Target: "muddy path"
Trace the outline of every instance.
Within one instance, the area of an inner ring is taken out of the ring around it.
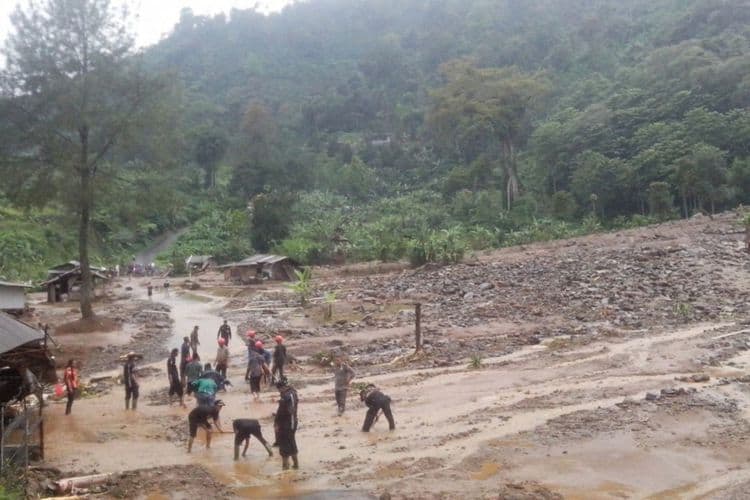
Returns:
[[[748,263],[731,221],[706,220],[586,238],[579,247],[560,242],[484,256],[466,268],[422,272],[420,286],[439,297],[426,305],[426,352],[412,357],[412,330],[404,296],[417,276],[402,269],[369,276],[339,276],[329,269],[316,283],[317,289],[344,289],[333,321],[321,321],[317,307],[299,308],[283,285],[240,290],[223,285],[219,276],[202,276],[198,290],[186,290],[177,279],[169,296],[161,288],[153,298],[169,306],[174,329],[167,343],[175,348],[194,325],[199,325],[203,360],[213,361],[216,331],[225,316],[235,331],[254,326],[267,341],[277,331],[285,332],[289,352],[298,359],[289,374],[300,394],[300,470],[282,473],[278,456],[269,459],[257,443],[251,443],[247,459],[232,461],[232,434],[218,434],[211,449],[204,449],[200,432],[192,455],[185,452],[187,410],[165,404],[166,378],[163,361],[151,365],[145,378],[138,412],[125,412],[122,387],[114,384],[109,392],[76,402],[71,417],[64,417],[62,404],[49,406],[47,462],[64,470],[107,472],[186,465],[203,466],[214,480],[228,488],[222,495],[240,498],[374,498],[387,492],[393,498],[742,498],[750,486],[750,322],[743,304],[748,290]],[[397,429],[390,433],[382,417],[368,435],[360,431],[366,408],[350,390],[346,414],[337,417],[330,370],[316,361],[316,354],[333,351],[349,355],[360,382],[374,382],[392,398]],[[271,438],[277,392],[266,387],[260,402],[251,402],[244,383],[245,347],[234,341],[228,378],[236,385],[221,397],[227,404],[222,413],[223,428],[229,429],[233,418],[259,418],[266,438]],[[470,292],[495,308],[455,294],[456,273],[475,275],[484,264],[515,277],[526,270],[530,277],[521,291],[483,285],[477,277]],[[563,275],[597,275],[596,285],[570,279],[560,296],[533,281],[541,271]],[[610,280],[630,296],[603,302]],[[611,312],[606,315],[585,313],[586,303]],[[594,272],[604,259],[611,267],[607,272]],[[157,491],[161,495],[178,499],[180,492]],[[609,252],[628,252],[619,263]],[[509,306],[515,307],[512,318],[502,317]],[[470,368],[471,355],[481,362]],[[679,254],[680,263],[667,259]]]

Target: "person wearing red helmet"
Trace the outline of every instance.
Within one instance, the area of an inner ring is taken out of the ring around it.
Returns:
[[[279,378],[284,377],[284,365],[286,364],[287,358],[286,346],[283,343],[284,339],[281,335],[277,335],[275,338],[276,345],[273,354],[272,378],[275,379],[277,371],[278,372]]]
[[[218,338],[218,346],[215,363],[215,367],[217,372],[226,378],[226,374],[228,365],[229,357],[229,350],[226,342],[224,338]]]
[[[262,342],[257,341],[254,349],[248,349],[248,363],[245,377],[250,383],[250,390],[255,399],[258,400],[260,396],[260,382],[263,375],[269,373],[268,367],[262,354],[256,350],[259,348],[262,349]]]

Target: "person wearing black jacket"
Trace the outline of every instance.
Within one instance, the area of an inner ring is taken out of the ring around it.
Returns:
[[[391,398],[383,393],[373,384],[368,384],[360,393],[360,399],[367,405],[368,409],[362,430],[364,432],[368,432],[374,423],[381,409],[388,420],[390,430],[395,430],[395,424],[392,412],[390,406]]]
[[[289,469],[289,458],[291,457],[294,469],[299,469],[298,456],[298,450],[295,436],[298,425],[298,396],[296,390],[289,385],[286,377],[282,377],[276,385],[280,393],[279,405],[276,413],[274,422],[279,452],[282,458],[282,469],[285,470]]]
[[[233,422],[233,428],[235,436],[234,447],[234,460],[238,460],[240,446],[244,440],[245,445],[241,456],[245,457],[249,445],[250,437],[255,436],[265,448],[270,458],[273,454],[271,448],[262,435],[260,423],[255,419],[235,419]]]
[[[126,410],[128,409],[137,410],[137,402],[139,395],[139,385],[136,374],[135,360],[138,356],[137,354],[131,351],[126,356],[126,362],[123,368],[123,382],[125,386],[125,396]],[[131,405],[131,397],[132,399],[132,408]]]
[[[187,452],[191,453],[194,440],[197,434],[198,427],[204,428],[206,432],[206,449],[210,448],[211,440],[211,424],[208,418],[212,419],[214,424],[220,433],[224,432],[220,425],[219,415],[221,410],[225,405],[222,400],[217,400],[211,405],[203,405],[195,407],[188,415],[189,436],[188,443]]]
[[[225,343],[228,348],[229,342],[232,335],[231,328],[228,324],[227,320],[224,320],[218,331],[217,335],[217,339],[221,338],[225,340]]]
[[[184,398],[184,391],[178,371],[176,359],[180,349],[174,348],[171,352],[167,362],[167,369],[169,384],[169,402],[171,406],[173,396],[178,396],[180,405],[185,408]]]

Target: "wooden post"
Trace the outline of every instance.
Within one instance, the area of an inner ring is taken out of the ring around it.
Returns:
[[[421,320],[421,303],[415,303],[415,352],[420,352],[422,349],[422,343]]]
[[[39,402],[39,431],[40,453],[40,457],[43,462],[45,456],[44,447],[44,429],[43,406],[43,402],[41,399]]]

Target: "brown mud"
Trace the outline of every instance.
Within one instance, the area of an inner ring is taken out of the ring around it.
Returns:
[[[750,477],[750,268],[737,215],[728,214],[634,230],[509,249],[470,257],[465,264],[412,270],[401,266],[355,266],[340,274],[334,266],[314,275],[315,301],[304,309],[283,283],[240,288],[225,284],[217,272],[173,281],[170,296],[160,288],[150,302],[145,296],[145,279],[120,279],[100,315],[124,318],[119,332],[56,336],[65,351],[78,344],[85,359],[84,379],[113,375],[110,390],[75,402],[72,416],[64,417],[62,404],[48,407],[47,464],[69,472],[126,474],[102,494],[113,495],[138,483],[141,498],[183,498],[195,487],[202,497],[270,498],[668,498],[745,498]],[[220,396],[228,405],[222,410],[222,429],[230,431],[232,418],[259,418],[266,438],[272,440],[276,392],[266,387],[259,402],[252,402],[243,381],[245,349],[236,334],[251,326],[271,348],[273,334],[282,333],[295,360],[288,373],[300,394],[300,471],[281,472],[279,456],[268,458],[259,443],[252,441],[246,459],[232,460],[232,434],[216,432],[209,450],[200,431],[191,455],[186,454],[187,410],[166,404],[165,352],[198,324],[203,361],[214,362],[216,331],[225,317],[234,329],[229,377],[235,386]],[[335,354],[346,354],[358,375],[356,381],[376,383],[392,398],[397,429],[390,433],[382,417],[368,435],[360,431],[366,409],[352,389],[344,416],[337,417],[328,360]],[[143,350],[153,368],[143,377],[138,412],[125,412],[122,387],[113,382],[121,369],[114,355],[134,347]],[[413,355],[414,300],[423,303],[424,351]],[[60,323],[74,319],[71,309],[38,305],[36,315]],[[322,296],[336,290],[333,318],[324,319]]]

